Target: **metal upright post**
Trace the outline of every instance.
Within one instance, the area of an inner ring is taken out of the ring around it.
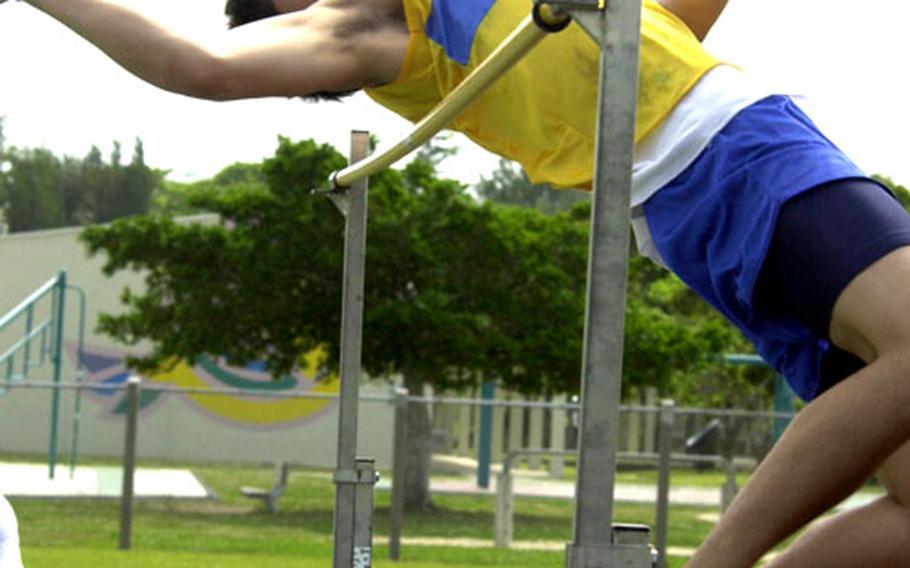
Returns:
[[[593,3],[598,10],[601,53],[599,108],[592,216],[582,384],[581,417],[574,531],[574,541],[567,546],[566,568],[645,567],[652,563],[646,528],[612,527],[613,499],[618,438],[630,223],[630,200],[637,92],[641,6],[640,0],[610,0]],[[574,2],[588,5],[592,2]]]
[[[127,382],[127,407],[122,479],[121,502],[120,533],[119,549],[128,550],[131,546],[134,494],[134,483],[136,462],[139,400],[141,379],[132,375]]]
[[[492,453],[493,408],[485,404],[478,408],[480,418],[477,439],[477,487],[485,489],[489,488]],[[495,385],[490,382],[484,382],[481,386],[481,400],[486,401],[493,401],[495,394]]]
[[[30,368],[31,360],[31,341],[34,316],[34,304],[30,304],[27,309],[26,318],[26,341],[24,347],[24,359],[22,369],[22,377],[27,379]]]
[[[794,394],[783,376],[777,374],[775,378],[774,413],[784,413],[793,414],[795,405],[794,402]],[[775,444],[780,438],[792,419],[779,416],[774,418],[773,437]]]
[[[77,348],[76,381],[81,384],[84,379],[84,336],[85,326],[86,296],[84,290],[76,286],[69,285],[68,288],[76,292],[79,297],[79,327]],[[71,437],[70,462],[70,478],[73,479],[75,471],[81,418],[82,396],[82,389],[77,389],[75,393],[75,398]]]
[[[407,450],[406,446],[407,434],[407,423],[408,393],[407,389],[400,388],[395,390],[394,399],[395,411],[393,449],[393,462],[389,530],[389,559],[398,561],[400,557],[401,537],[404,517],[404,490],[406,471]]]
[[[671,462],[674,422],[675,403],[671,400],[665,400],[661,402],[660,413],[658,480],[658,488],[656,522],[656,545],[658,556],[658,568],[667,568],[666,558],[668,533],[669,502],[671,470]]]
[[[510,454],[503,463],[502,469],[497,478],[496,499],[494,521],[494,543],[496,547],[505,548],[511,547],[514,533],[514,507],[513,478],[510,471],[510,458],[514,454]]]
[[[794,394],[788,385],[785,378],[780,375],[775,375],[774,411],[778,414],[794,414]],[[767,367],[767,363],[758,355],[746,354],[729,354],[724,356],[724,361],[729,364]],[[793,418],[786,416],[774,416],[773,421],[773,441],[777,442]]]
[[[347,192],[342,317],[341,381],[338,430],[337,467],[333,477],[336,488],[336,499],[334,517],[334,537],[333,568],[370,568],[372,553],[367,529],[372,512],[372,493],[367,500],[360,485],[374,485],[376,476],[373,461],[357,461],[357,442],[359,382],[361,378],[362,323],[363,317],[368,180],[365,178],[354,183]],[[365,159],[369,150],[369,133],[355,130],[351,140],[351,163]]]
[[[56,387],[60,382],[62,377],[64,324],[66,283],[66,271],[60,271],[54,294],[55,301],[53,305],[54,335],[52,360],[53,366],[53,381]],[[58,448],[58,431],[60,396],[59,388],[54,388],[52,394],[49,451],[49,478],[54,480]]]

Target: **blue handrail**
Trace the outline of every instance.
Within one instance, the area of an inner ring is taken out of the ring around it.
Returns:
[[[18,321],[25,319],[24,335],[17,340],[0,355],[0,374],[8,381],[23,380],[28,377],[30,370],[43,366],[48,354],[48,333],[53,333],[54,314],[52,309],[47,318],[35,323],[35,307],[47,296],[52,294],[56,296],[60,288],[60,275],[49,280],[4,316],[0,318],[0,332],[4,331]],[[37,361],[32,359],[32,348],[36,338],[40,338]],[[22,355],[20,364],[16,364],[18,355]],[[0,395],[5,391],[0,390]]]
[[[0,376],[7,382],[23,381],[28,378],[31,371],[43,367],[49,360],[52,365],[52,375],[54,383],[59,383],[62,378],[65,299],[67,290],[77,288],[67,285],[66,271],[60,271],[57,276],[47,281],[0,319],[0,333],[12,328],[16,323],[25,323],[23,336],[16,336],[0,355]],[[49,477],[54,478],[57,454],[60,389],[54,389],[51,396],[50,437],[48,455]],[[79,357],[79,373],[82,369],[81,359],[84,318],[84,296],[80,305]],[[79,400],[77,396],[76,420],[78,420]],[[0,396],[7,390],[0,387]],[[42,301],[51,305],[45,309]],[[37,348],[37,358],[33,354]],[[78,427],[74,424],[74,433]],[[74,439],[73,452],[76,446]]]

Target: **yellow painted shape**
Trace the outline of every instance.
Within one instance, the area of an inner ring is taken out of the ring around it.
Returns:
[[[195,393],[185,395],[193,402],[203,409],[218,416],[242,423],[262,425],[274,425],[299,420],[323,410],[335,401],[330,399],[287,398],[283,399],[256,397],[256,391],[250,391],[250,397],[219,394],[210,395]],[[154,374],[149,377],[150,381],[185,387],[203,389],[211,388],[195,372],[193,368],[181,361],[171,369]],[[336,375],[331,375],[309,391],[315,394],[335,394],[339,393],[340,381]],[[311,372],[317,358],[307,356],[307,371]]]

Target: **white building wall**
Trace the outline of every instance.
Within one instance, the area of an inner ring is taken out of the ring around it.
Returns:
[[[334,402],[279,401],[244,397],[194,397],[183,394],[163,394],[145,406],[140,415],[139,453],[141,457],[182,460],[257,462],[284,460],[305,465],[332,467],[335,462],[337,416]],[[117,360],[127,350],[95,331],[98,313],[115,313],[121,310],[119,298],[124,287],[141,290],[144,282],[140,274],[122,272],[109,279],[102,274],[103,257],[88,259],[83,246],[78,240],[79,228],[0,236],[0,318],[62,269],[66,271],[68,282],[84,290],[87,300],[85,335],[86,352],[97,357],[85,376],[86,383],[113,380],[127,371]],[[0,452],[46,454],[50,443],[51,391],[14,388],[0,397]],[[115,411],[123,395],[105,396],[89,391],[81,397],[82,410],[78,428],[78,448],[80,455],[115,456],[123,452],[123,416]],[[376,458],[380,468],[389,466],[391,457],[392,405],[384,403],[362,403],[360,415],[360,453]],[[63,382],[76,381],[75,344],[78,334],[77,294],[67,294],[64,372]],[[76,398],[72,390],[60,394],[58,429],[58,459],[65,461],[72,446]],[[146,378],[146,383],[203,384],[218,386],[217,380],[186,366],[170,374]],[[8,348],[12,337],[24,334],[24,320],[0,335],[0,354]],[[31,374],[29,380],[51,380],[53,367],[47,365]],[[223,369],[249,380],[262,382],[266,378],[246,370]],[[363,393],[386,393],[386,387],[381,384],[365,385]],[[299,388],[327,389],[300,378]],[[35,314],[49,311],[49,302]],[[211,223],[212,216],[196,219]]]

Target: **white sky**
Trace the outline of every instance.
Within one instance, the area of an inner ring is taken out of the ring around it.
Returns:
[[[151,88],[117,67],[95,49],[52,20],[25,4],[8,3],[0,7],[0,116],[5,116],[6,143],[25,147],[45,146],[59,154],[84,156],[93,144],[108,153],[114,140],[120,140],[128,157],[135,137],[144,141],[147,164],[172,170],[171,179],[187,180],[210,176],[235,161],[259,161],[275,152],[278,135],[330,143],[345,153],[350,129],[369,129],[389,144],[410,130],[408,124],[360,95],[343,104],[313,104],[277,99],[224,103],[201,102]],[[733,0],[706,43],[716,53],[787,91],[807,95],[824,130],[869,172],[886,174],[904,185],[910,185],[910,162],[905,142],[910,133],[910,113],[904,104],[908,94],[905,56],[910,50],[906,23],[910,18],[910,4],[895,0]],[[175,28],[204,32],[221,28],[223,0],[132,0]],[[445,174],[471,183],[496,167],[496,158],[456,137],[463,150],[443,167]]]

